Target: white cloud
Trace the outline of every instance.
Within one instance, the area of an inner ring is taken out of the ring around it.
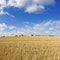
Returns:
[[[49,30],[52,31],[54,30],[54,27],[49,27]]]
[[[0,31],[2,31],[6,29],[7,27],[8,26],[4,23],[0,24]]]
[[[31,26],[27,24],[27,26],[25,23],[25,27],[20,28],[22,27],[18,27],[11,25],[13,26],[10,26],[5,23],[0,23],[0,36],[5,35],[5,36],[9,36],[13,35],[11,36],[23,34],[24,35],[32,35],[30,34],[39,35],[58,35],[56,36],[60,35],[60,20],[57,21],[53,21],[41,22],[39,25],[38,23],[33,25],[34,26]],[[51,24],[51,22],[52,22],[52,23]]]
[[[16,28],[15,26],[9,26],[5,23],[0,23],[0,31],[5,31],[7,29],[12,30]]]
[[[43,25],[46,26],[53,24],[52,23],[51,19],[50,21],[47,22]]]
[[[4,13],[1,9],[0,14],[0,15],[7,14],[9,13],[5,12]]]
[[[7,13],[9,12],[4,12],[2,9],[0,12],[0,15],[7,15],[13,18],[14,18],[14,15]]]
[[[44,27],[40,24],[35,24],[33,28],[38,34],[44,32]]]
[[[27,7],[25,12],[32,13],[44,10],[45,9],[44,6],[41,5],[39,6],[35,4],[34,4],[32,5],[31,5]]]
[[[56,29],[60,29],[60,21],[56,21],[54,22],[55,24]]]
[[[0,14],[5,14],[3,13],[2,13],[5,8],[12,7],[10,6],[16,7],[20,9],[22,9],[20,8],[24,9],[24,11],[29,13],[33,13],[44,10],[45,8],[45,6],[53,5],[55,2],[55,0],[7,0],[9,1],[4,0],[0,0]],[[6,12],[5,13],[6,15]]]
[[[12,30],[16,28],[15,26],[8,26],[9,29]]]
[[[8,15],[12,17],[15,17],[7,12],[4,12],[2,9],[0,12],[0,15]]]
[[[6,4],[6,0],[0,0],[0,4]]]

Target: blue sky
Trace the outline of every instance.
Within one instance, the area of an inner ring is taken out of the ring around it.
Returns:
[[[18,34],[16,35],[22,34],[27,35],[32,34],[47,35],[60,35],[59,33],[60,33],[59,29],[60,31],[60,1],[58,0],[21,0],[23,1],[19,0],[0,0],[0,36],[3,35],[7,35],[8,32],[8,35],[14,35]]]

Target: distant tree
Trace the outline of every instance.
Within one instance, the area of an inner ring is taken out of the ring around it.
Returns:
[[[6,36],[1,36],[4,37]]]
[[[16,38],[18,35],[15,35]]]
[[[21,36],[24,36],[22,33]]]
[[[32,33],[31,36],[34,36]]]
[[[40,35],[35,35],[38,36]]]
[[[50,35],[48,36],[54,37],[54,35]]]

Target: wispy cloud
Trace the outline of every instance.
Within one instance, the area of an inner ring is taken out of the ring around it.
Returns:
[[[28,25],[30,23],[27,21],[23,23],[26,24]]]
[[[4,12],[2,9],[0,12],[0,15],[7,15],[13,18],[15,17],[15,16],[7,12]]]

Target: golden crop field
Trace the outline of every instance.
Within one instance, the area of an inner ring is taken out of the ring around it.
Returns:
[[[24,37],[20,36],[22,37],[0,37],[0,60],[60,60],[60,37],[56,37],[42,36],[22,36]]]

